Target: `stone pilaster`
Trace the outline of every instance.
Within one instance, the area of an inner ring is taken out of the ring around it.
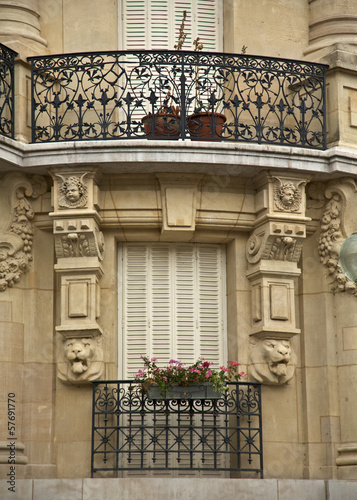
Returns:
[[[256,224],[246,246],[246,257],[249,264],[247,276],[251,284],[251,317],[250,344],[251,364],[249,374],[251,379],[270,384],[282,384],[291,379],[294,374],[295,356],[290,343],[291,338],[301,331],[296,327],[295,310],[295,280],[300,274],[297,264],[301,253],[303,241],[306,236],[306,224],[309,220],[305,215],[305,186],[309,179],[305,177],[265,173],[256,178],[257,191],[255,197]]]
[[[57,360],[57,375],[63,382],[78,383],[87,383],[102,376],[104,368],[102,342],[102,330],[98,322],[100,307],[99,281],[103,273],[101,264],[104,250],[104,240],[100,228],[100,223],[97,182],[99,178],[99,171],[95,169],[85,169],[75,172],[63,169],[54,169],[51,174],[54,180],[53,197],[54,210],[50,215],[53,219],[56,256],[58,261],[54,267],[59,279],[60,295],[60,323],[56,328],[57,333],[61,335],[60,347]]]

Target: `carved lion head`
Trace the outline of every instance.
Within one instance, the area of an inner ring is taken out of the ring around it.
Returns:
[[[251,339],[250,348],[252,366],[250,372],[251,376],[257,381],[272,384],[280,384],[285,383],[292,378],[294,371],[294,366],[290,364],[292,353],[290,342],[291,340],[283,339],[264,338],[266,339]]]
[[[65,343],[64,347],[65,355],[67,359],[71,365],[71,369],[73,373],[80,374],[88,370],[88,363],[93,357],[95,352],[96,344],[94,340],[90,338],[84,338],[82,339],[68,339]]]

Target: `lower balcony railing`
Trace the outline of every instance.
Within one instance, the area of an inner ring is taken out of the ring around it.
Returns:
[[[152,138],[153,139],[182,139],[263,143],[322,149],[326,147],[325,65],[305,62],[245,55],[176,51],[122,51],[115,52],[54,55],[30,58],[32,69],[32,142]]]
[[[93,383],[92,444],[92,452],[91,463],[92,477],[97,473],[112,471],[122,476],[138,475],[139,470],[144,474],[157,473],[157,471],[177,471],[175,475],[183,475],[197,471],[241,477],[263,477],[261,390],[260,384],[252,384],[244,382],[229,383],[227,392],[218,399],[165,399],[151,400],[142,392],[140,384],[134,381],[98,381]]]

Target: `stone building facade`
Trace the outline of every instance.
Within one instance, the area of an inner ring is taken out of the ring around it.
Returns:
[[[31,83],[28,57],[76,52],[115,51],[123,48],[125,3],[118,0],[20,0],[16,3],[0,1],[0,42],[15,52],[15,138],[0,137],[0,321],[2,394],[0,471],[3,481],[8,473],[8,394],[16,396],[16,477],[20,480],[90,478],[92,380],[114,380],[131,374],[125,334],[125,261],[131,249],[164,248],[170,253],[173,247],[219,249],[223,256],[223,323],[222,360],[238,359],[249,381],[262,382],[265,479],[357,480],[357,286],[343,275],[338,263],[339,247],[356,228],[357,130],[357,0],[324,0],[226,0],[214,2],[220,14],[220,51],[239,54],[244,44],[249,54],[327,64],[327,148],[322,150],[282,145],[208,141],[114,140],[31,142]]]

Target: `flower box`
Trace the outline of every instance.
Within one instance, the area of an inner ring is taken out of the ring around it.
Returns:
[[[159,386],[154,384],[151,388],[147,390],[147,396],[149,400],[164,400],[197,399],[202,400],[207,399],[209,400],[221,398],[222,394],[223,393],[215,388],[212,383],[209,382],[205,383],[194,383],[187,386],[171,386],[162,394]]]
[[[193,364],[187,367],[180,361],[171,359],[168,366],[161,368],[156,365],[157,358],[150,358],[146,356],[141,356],[145,366],[145,370],[140,369],[135,377],[142,387],[142,392],[147,394],[149,400],[171,399],[175,400],[186,399],[218,399],[227,391],[226,384],[233,380],[238,381],[244,373],[239,371],[239,363],[235,361],[229,361],[227,367],[221,365],[218,370],[210,369],[213,363],[200,358]]]

